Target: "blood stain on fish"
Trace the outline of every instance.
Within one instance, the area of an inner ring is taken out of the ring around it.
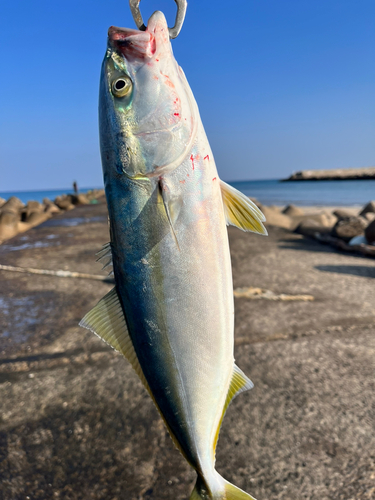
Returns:
[[[191,154],[190,159],[192,163],[192,169],[194,170],[195,169],[194,162],[194,158],[193,154]]]

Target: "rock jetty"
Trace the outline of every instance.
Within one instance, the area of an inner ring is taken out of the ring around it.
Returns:
[[[321,180],[360,180],[375,179],[375,167],[367,167],[363,168],[352,168],[342,169],[320,170],[305,170],[296,172],[286,179],[283,179],[282,182],[292,181]]]
[[[104,196],[104,189],[93,189],[84,194],[67,194],[59,196],[53,201],[45,198],[41,204],[37,201],[31,200],[25,205],[21,200],[16,197],[11,197],[7,200],[0,198],[0,244],[4,241],[13,237],[17,234],[25,231],[42,223],[57,213],[75,208],[75,206],[95,203],[97,199]]]
[[[326,243],[345,251],[358,253],[375,258],[375,200],[371,201],[358,212],[358,208],[337,209],[333,210],[328,207],[319,211],[304,210],[300,207],[289,205],[283,209],[275,206],[264,206],[256,200],[252,199],[262,211],[266,218],[265,227],[274,226],[283,228],[300,235],[318,240],[323,243]]]

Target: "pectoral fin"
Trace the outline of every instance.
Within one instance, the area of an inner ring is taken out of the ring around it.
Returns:
[[[163,202],[167,218],[171,228],[172,233],[178,249],[180,252],[180,249],[176,233],[174,229],[174,222],[177,217],[173,210],[173,204],[168,198],[168,187],[164,180],[159,180],[159,189]]]
[[[251,380],[246,376],[238,366],[234,364],[232,376],[231,381],[219,424],[216,433],[213,446],[213,453],[215,454],[216,447],[217,443],[222,422],[228,407],[233,399],[242,392],[249,390],[253,388],[253,384]]]
[[[258,207],[246,196],[231,186],[220,180],[220,184],[227,224],[235,226],[244,231],[248,231],[266,235],[268,234],[266,229],[262,223],[265,221],[265,217]]]

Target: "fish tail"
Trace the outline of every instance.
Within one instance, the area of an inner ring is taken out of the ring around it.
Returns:
[[[219,474],[217,474],[216,485],[215,491],[207,486],[205,481],[199,475],[197,481],[189,500],[257,500],[249,494],[237,487],[223,479]]]
[[[225,500],[256,500],[254,497],[232,484],[224,480],[225,484]]]

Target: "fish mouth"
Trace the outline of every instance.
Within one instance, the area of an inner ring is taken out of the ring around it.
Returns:
[[[112,26],[110,26],[108,33],[109,43],[118,51],[124,55],[128,59],[147,59],[152,57],[156,49],[154,36],[150,32]]]
[[[124,55],[128,59],[149,59],[153,57],[156,51],[156,39],[158,39],[158,44],[169,42],[169,33],[167,24],[163,13],[156,11],[149,19],[147,29],[143,31],[127,28],[111,26],[108,31],[108,36],[110,45]]]

